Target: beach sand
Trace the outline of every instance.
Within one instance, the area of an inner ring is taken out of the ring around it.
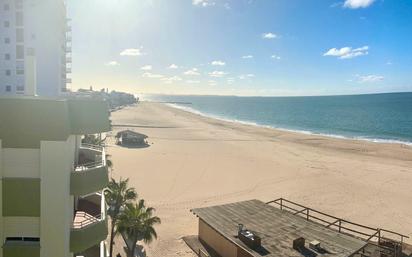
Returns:
[[[108,153],[112,155],[114,166],[113,177],[130,178],[130,186],[135,187],[141,197],[146,200],[147,204],[156,208],[156,213],[163,221],[157,228],[159,239],[148,246],[147,256],[195,256],[181,239],[182,236],[197,234],[197,220],[189,209],[250,199],[267,201],[282,197],[342,218],[374,227],[379,227],[397,231],[412,236],[412,148],[404,145],[373,143],[365,141],[345,140],[283,131],[216,120],[170,107],[164,104],[143,102],[135,106],[112,113],[113,134],[120,130],[130,128],[148,136],[149,147],[140,148],[127,148],[114,145],[114,139],[109,140]],[[114,253],[121,252],[124,257],[121,247],[122,239],[118,238]]]

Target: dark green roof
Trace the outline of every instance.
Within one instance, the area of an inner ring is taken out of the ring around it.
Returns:
[[[109,113],[107,104],[104,100],[91,99],[87,98],[55,99],[36,97],[2,97],[0,100],[0,136],[3,148],[39,148],[41,141],[65,141],[71,135],[76,135],[100,133],[110,131]]]

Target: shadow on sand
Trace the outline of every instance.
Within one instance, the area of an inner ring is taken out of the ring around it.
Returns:
[[[145,143],[135,144],[120,144],[119,146],[127,148],[136,149],[142,148],[146,148],[150,147],[150,143],[149,145],[146,141]]]
[[[143,246],[139,245],[136,245],[135,254],[134,252],[134,257],[146,257],[146,252]],[[124,247],[123,249],[126,255],[125,256],[127,256],[127,254],[126,254],[128,251],[127,247]],[[121,255],[122,257],[123,257],[123,255]]]

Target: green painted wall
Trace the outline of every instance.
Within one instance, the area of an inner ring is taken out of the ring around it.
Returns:
[[[37,217],[41,216],[40,215],[40,179],[32,178],[2,178],[2,200],[3,216]]]
[[[95,100],[87,100],[71,99],[68,103],[70,112],[71,130],[72,134],[92,134],[110,131],[111,129],[111,125],[109,119],[109,111],[107,103],[103,101]]]
[[[40,257],[40,248],[39,244],[23,243],[19,244],[7,245],[3,245],[3,256],[6,257]]]
[[[109,181],[108,174],[108,170],[107,166],[99,167],[83,171],[77,172],[71,172],[70,191],[71,195],[80,196],[89,194],[95,192],[100,191],[106,187]]]
[[[68,107],[65,101],[49,100],[42,100],[34,98],[0,98],[0,137],[3,142],[3,148],[39,148],[40,140],[55,141],[65,141],[70,133],[70,126],[68,114]]]
[[[108,106],[106,102],[101,100],[84,98],[80,99],[47,99],[39,97],[0,97],[0,139],[2,139],[3,148],[40,148],[40,141],[66,141],[70,135],[92,134],[110,131],[111,127],[109,117]]]
[[[107,222],[108,221],[104,220],[88,226],[82,229],[72,230],[70,237],[70,251],[74,253],[78,253],[82,252],[91,247],[98,244],[102,241],[106,239],[108,234],[108,229]]]

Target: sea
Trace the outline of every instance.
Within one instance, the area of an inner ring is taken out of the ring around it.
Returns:
[[[273,128],[309,134],[317,134],[332,137],[363,140],[386,143],[399,143],[412,145],[412,92],[408,93],[398,93],[328,96],[277,97],[249,97],[227,96],[199,96],[177,95],[155,95],[145,96],[147,100],[166,103],[174,107],[202,115],[228,121]]]

